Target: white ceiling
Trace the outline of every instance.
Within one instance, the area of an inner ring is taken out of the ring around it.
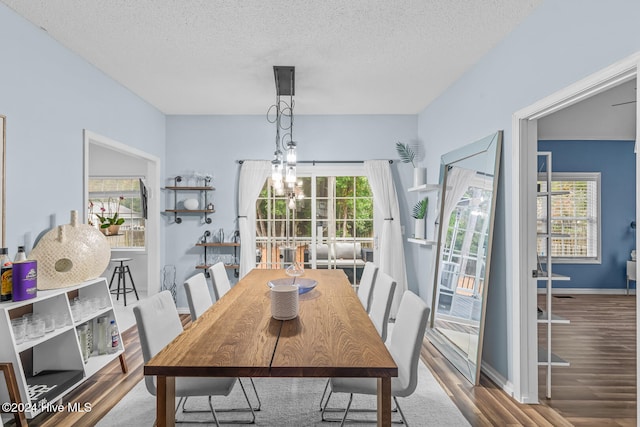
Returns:
[[[521,22],[543,0],[241,0],[195,0],[187,1],[165,0],[0,0],[25,18],[44,29],[55,39],[166,114],[264,114],[275,98],[272,65],[291,65],[296,67],[296,114],[416,114],[431,102]]]
[[[539,119],[538,126],[538,139],[543,140],[636,140],[636,103],[631,101],[636,100],[637,79],[633,79],[550,115]],[[613,105],[622,103],[622,105]]]

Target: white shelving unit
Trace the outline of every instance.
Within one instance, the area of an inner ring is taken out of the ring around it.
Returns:
[[[409,192],[415,192],[424,193],[437,192],[441,189],[439,184],[422,184],[422,185],[411,187],[406,190]],[[416,238],[406,238],[409,243],[417,244],[423,246],[430,247],[436,244],[437,242],[432,240]],[[428,230],[427,233],[428,236]]]
[[[18,302],[0,303],[0,360],[13,364],[22,402],[26,404],[25,416],[30,419],[47,409],[47,405],[60,401],[65,395],[114,359],[119,358],[123,372],[126,372],[123,342],[120,334],[118,350],[112,353],[99,355],[94,351],[84,364],[77,330],[80,325],[94,321],[103,315],[118,324],[113,306],[106,278],[97,278],[72,287],[46,291],[39,291],[36,298]],[[66,325],[57,327],[43,336],[35,339],[27,339],[18,345],[11,324],[11,319],[18,318],[29,313],[44,315],[66,314],[69,320]],[[94,310],[91,314],[84,313],[81,318],[73,317],[70,301],[77,297],[83,300],[94,298],[108,301],[107,306]],[[8,392],[4,381],[0,381],[0,401],[9,402]],[[2,421],[6,422],[11,414],[2,414]],[[94,341],[97,335],[94,331]]]
[[[436,242],[431,240],[422,239],[412,238],[408,238],[407,240],[408,242],[413,243],[420,245],[427,246],[431,246],[435,244],[436,244]]]
[[[410,192],[427,192],[436,191],[440,189],[440,185],[438,184],[424,184],[417,186],[408,188],[407,191]]]
[[[571,324],[569,320],[557,315],[553,314],[552,308],[553,286],[553,281],[569,281],[570,277],[553,273],[553,260],[551,254],[552,239],[556,237],[565,237],[566,235],[551,232],[551,197],[568,194],[570,192],[560,191],[550,191],[552,178],[552,152],[538,152],[538,157],[544,157],[544,161],[546,166],[545,178],[546,184],[546,191],[539,191],[536,197],[541,198],[545,201],[546,213],[546,230],[537,233],[538,239],[544,239],[545,245],[545,253],[543,258],[546,265],[546,271],[540,271],[539,267],[536,275],[537,279],[546,283],[545,293],[546,295],[546,311],[538,311],[537,318],[538,325],[546,325],[546,348],[539,347],[538,352],[538,365],[546,369],[546,397],[551,399],[552,367],[567,367],[571,364],[552,352],[552,332],[554,325],[566,325]]]

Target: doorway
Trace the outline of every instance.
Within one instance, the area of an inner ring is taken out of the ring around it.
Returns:
[[[98,176],[102,177],[135,176],[143,178],[144,186],[146,190],[146,207],[147,217],[144,223],[144,233],[146,242],[143,247],[125,247],[112,249],[112,258],[126,257],[131,259],[130,264],[134,282],[140,294],[145,295],[152,295],[158,292],[160,287],[160,208],[159,204],[160,172],[160,161],[157,157],[95,133],[84,130],[84,206],[90,207],[89,187],[90,177]],[[108,279],[113,267],[111,263],[104,275]],[[83,215],[86,224],[90,215]]]
[[[529,213],[536,212],[536,197],[538,126],[538,119],[549,115],[636,78],[640,57],[640,53],[636,53],[524,109],[513,114],[513,139],[511,147],[513,163],[511,174],[511,204],[513,212],[510,230],[512,234],[507,252],[512,254],[512,262],[507,262],[509,270],[507,275],[520,286],[514,286],[511,296],[513,317],[515,326],[508,331],[512,345],[513,387],[515,399],[523,403],[538,403],[537,282],[531,273],[537,264],[535,216]],[[638,208],[638,175],[636,175],[636,213]],[[636,142],[638,139],[638,111],[636,111]],[[638,170],[638,159],[636,155],[636,170]],[[639,97],[636,90],[635,101]]]

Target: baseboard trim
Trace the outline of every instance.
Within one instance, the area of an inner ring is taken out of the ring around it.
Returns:
[[[506,378],[490,365],[485,362],[481,362],[481,371],[502,389],[506,393],[511,397],[514,397],[514,391],[513,384],[509,381]]]
[[[177,307],[177,310],[179,314],[190,314],[190,311],[188,307]]]
[[[565,288],[553,287],[553,294],[558,295],[567,294],[571,294],[578,295],[576,294],[591,295],[626,295],[627,293],[626,289],[605,289],[583,288]],[[538,294],[546,294],[546,288],[538,288],[537,291]],[[630,295],[636,295],[636,289],[630,289],[629,292]]]

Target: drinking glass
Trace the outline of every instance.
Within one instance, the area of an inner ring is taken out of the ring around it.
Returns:
[[[27,321],[22,318],[18,318],[11,321],[11,322],[15,338],[15,343],[20,344],[25,341],[26,333],[26,329]]]
[[[55,319],[53,314],[46,314],[42,316],[42,318],[45,324],[45,331],[46,333],[54,331],[56,327]]]
[[[29,339],[34,339],[39,338],[45,335],[45,322],[42,317],[33,316],[27,324],[26,330],[26,334]]]

